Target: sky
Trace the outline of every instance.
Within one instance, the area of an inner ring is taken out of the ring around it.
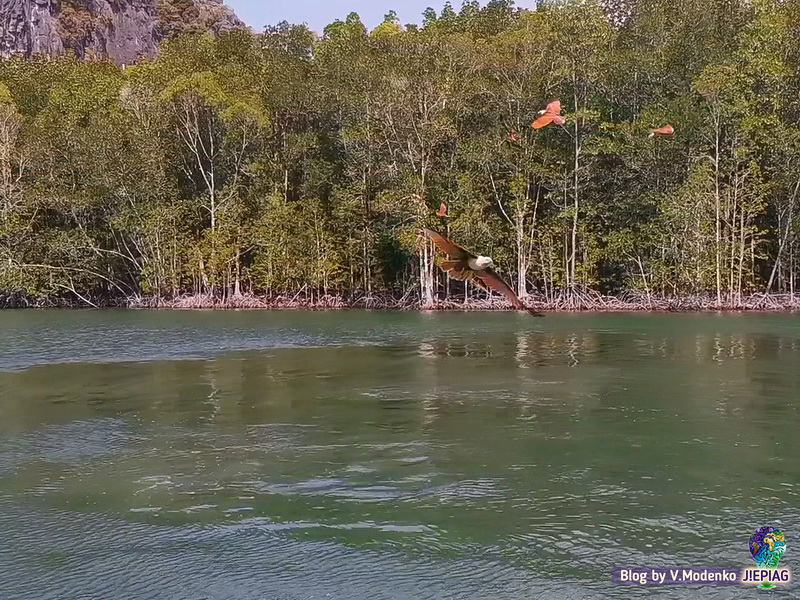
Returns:
[[[429,5],[439,13],[446,0],[290,0],[286,1],[262,0],[225,0],[226,4],[232,8],[240,18],[257,31],[261,31],[266,24],[274,24],[284,20],[292,23],[306,23],[312,30],[321,33],[325,26],[338,19],[343,20],[351,12],[357,12],[366,26],[371,29],[382,22],[384,15],[394,9],[401,23],[421,23],[423,12]],[[535,4],[534,0],[519,0],[514,4],[519,7],[531,7]],[[461,0],[450,0],[453,6],[457,11],[461,5]],[[481,1],[482,6],[487,2]]]

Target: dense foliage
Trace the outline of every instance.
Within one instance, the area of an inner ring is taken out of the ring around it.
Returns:
[[[587,291],[643,297],[705,295],[724,305],[752,292],[793,293],[798,266],[800,166],[800,3],[774,0],[641,0],[540,2],[536,11],[519,10],[506,0],[493,0],[484,7],[469,1],[458,11],[426,12],[422,26],[400,27],[392,13],[370,33],[355,14],[329,25],[319,38],[304,27],[282,23],[256,35],[238,30],[218,36],[186,34],[163,46],[156,60],[123,69],[109,63],[71,59],[0,62],[0,293],[22,297],[100,300],[209,294],[224,298],[242,294],[415,298],[423,302],[464,292],[463,284],[446,281],[432,263],[432,248],[417,237],[418,226],[430,226],[493,258],[516,289],[551,301]],[[534,131],[529,125],[539,109],[555,97],[561,100],[568,123]],[[649,130],[669,122],[676,135],[648,137]],[[441,201],[449,205],[449,218],[434,216]]]

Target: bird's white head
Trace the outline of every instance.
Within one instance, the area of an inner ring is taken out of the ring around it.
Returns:
[[[490,257],[482,256],[478,256],[475,261],[475,263],[478,269],[487,269],[493,265],[493,261]]]

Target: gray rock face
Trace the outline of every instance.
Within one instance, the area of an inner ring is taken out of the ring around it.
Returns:
[[[0,54],[4,57],[16,54],[28,56],[34,53],[45,52],[56,54],[63,51],[63,45],[56,29],[56,14],[59,7],[49,0],[0,0]]]
[[[97,48],[100,52],[118,63],[131,63],[144,56],[152,56],[156,51],[158,42],[156,35],[156,12],[154,3],[143,0],[131,0],[117,4],[117,7],[122,6],[122,10],[114,10],[109,1],[94,1],[98,9],[97,14],[101,17],[100,22],[106,24],[103,29],[98,29],[98,42],[101,48]]]
[[[189,0],[179,3],[168,0],[0,0],[0,56],[5,57],[16,55],[30,57],[35,54],[58,55],[71,48],[81,57],[88,53],[110,58],[118,63],[132,63],[142,57],[153,57],[162,38],[186,30],[208,30],[217,33],[233,28],[246,26],[221,0]]]

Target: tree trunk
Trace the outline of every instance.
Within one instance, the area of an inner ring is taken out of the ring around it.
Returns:
[[[721,209],[720,186],[720,128],[719,115],[715,115],[715,155],[714,159],[715,175],[715,254],[717,307],[721,306]]]
[[[423,308],[429,309],[435,307],[435,302],[433,288],[432,257],[431,243],[426,237],[424,241],[421,269],[421,278],[423,301]]]
[[[574,167],[574,203],[573,207],[574,211],[571,235],[570,278],[570,282],[574,287],[576,279],[577,238],[578,222],[579,200],[579,154],[580,150],[578,136],[578,125],[576,118],[574,127],[575,135],[574,162],[573,169]]]
[[[240,250],[237,248],[235,256],[235,269],[234,292],[234,297],[241,297],[241,285],[240,281],[241,275],[241,261]]]

